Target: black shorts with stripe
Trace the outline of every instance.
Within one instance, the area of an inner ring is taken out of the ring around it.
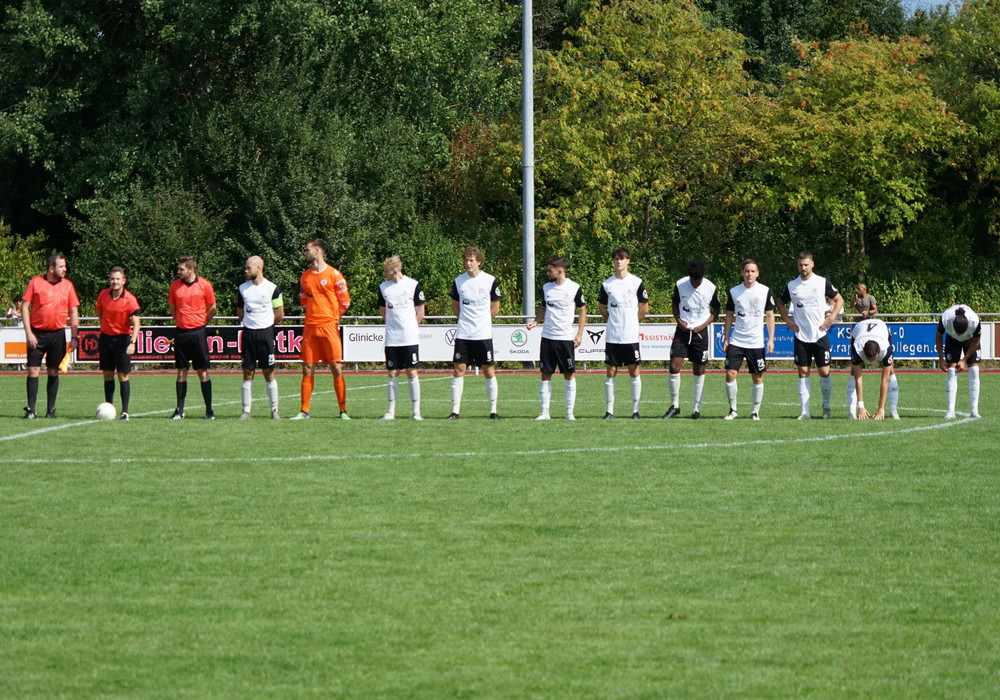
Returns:
[[[542,337],[540,349],[540,370],[542,374],[550,375],[554,374],[557,368],[564,375],[574,374],[575,370],[575,345],[573,340],[558,340]]]
[[[251,370],[258,367],[262,369],[271,369],[275,367],[275,339],[274,326],[260,329],[243,329],[241,336],[241,367],[245,370]]]
[[[420,367],[419,354],[419,345],[410,345],[408,346],[386,346],[384,349],[386,366],[388,370],[400,370]]]
[[[40,367],[44,356],[47,368],[55,368],[59,366],[66,354],[66,336],[65,329],[53,331],[40,330],[32,328],[33,333],[37,341],[36,347],[27,351],[27,367]]]

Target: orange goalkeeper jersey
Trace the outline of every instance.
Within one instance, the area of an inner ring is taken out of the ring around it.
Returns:
[[[339,321],[340,317],[349,307],[351,302],[345,278],[338,270],[328,264],[323,271],[317,273],[311,268],[307,269],[301,277],[299,298],[305,314],[305,325],[320,326]]]

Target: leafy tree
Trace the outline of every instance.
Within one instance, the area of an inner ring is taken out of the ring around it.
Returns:
[[[44,250],[45,238],[39,233],[26,236],[17,236],[12,233],[10,226],[0,219],[0,305],[6,310],[16,296],[22,294],[31,278],[45,271],[46,254]]]
[[[925,71],[930,48],[918,39],[906,38],[895,42],[862,33],[849,40],[832,42],[824,49],[818,42],[797,44],[801,64],[788,72],[788,83],[768,116],[768,146],[762,147],[761,172],[767,185],[763,192],[773,206],[797,211],[809,209],[828,223],[831,234],[842,238],[844,253],[862,273],[867,263],[866,229],[875,229],[882,244],[903,237],[907,225],[915,221],[926,204],[938,156],[961,131],[962,126],[935,94]]]

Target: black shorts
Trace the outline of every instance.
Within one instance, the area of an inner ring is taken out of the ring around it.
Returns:
[[[243,329],[241,336],[241,367],[245,370],[252,370],[258,367],[262,369],[271,369],[275,367],[275,341],[274,326],[261,329]]]
[[[419,353],[419,345],[412,345],[408,346],[388,346],[384,347],[386,366],[388,370],[398,370],[416,368],[420,368]]]
[[[682,330],[678,328],[675,332],[670,354],[671,360],[677,357],[683,357],[695,364],[702,365],[707,364],[709,357],[708,328],[698,333]]]
[[[945,333],[944,348],[945,359],[947,364],[957,364],[965,354],[973,341],[973,337],[966,341],[960,341]],[[974,355],[966,358],[966,365],[978,365],[981,361],[982,357],[981,346]]]
[[[608,366],[628,366],[641,364],[640,343],[634,343],[618,344],[616,343],[606,343],[605,350],[606,359],[604,363]]]
[[[55,368],[59,366],[66,354],[66,338],[65,329],[54,331],[32,329],[37,341],[36,347],[27,351],[27,367],[41,367],[43,357],[45,357],[47,368]]]
[[[795,338],[793,343],[794,351],[794,362],[797,367],[808,367],[814,359],[817,368],[825,367],[831,365],[831,357],[829,335],[824,335],[820,340],[814,343],[807,343]]]
[[[745,348],[729,344],[726,351],[725,365],[725,369],[739,371],[745,358],[748,369],[751,374],[761,374],[766,371],[765,348]]]
[[[210,369],[210,358],[207,341],[207,330],[205,326],[192,329],[176,329],[174,341],[175,367],[179,369],[187,369],[192,366],[195,370]]]
[[[573,340],[556,340],[542,337],[540,349],[540,370],[542,374],[550,375],[555,373],[557,367],[563,375],[573,374],[575,370],[575,345]]]
[[[108,335],[101,333],[98,340],[99,358],[99,366],[102,371],[116,371],[121,374],[129,374],[131,367],[131,357],[126,351],[131,338],[130,334],[116,335]]]
[[[493,339],[471,340],[455,338],[453,363],[458,364],[464,364],[468,366],[494,366],[494,358]]]

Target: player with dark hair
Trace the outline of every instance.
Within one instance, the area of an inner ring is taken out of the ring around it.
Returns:
[[[676,321],[676,329],[671,349],[668,383],[671,405],[662,418],[668,419],[679,415],[680,372],[686,359],[691,360],[693,376],[693,404],[692,419],[699,419],[704,387],[704,374],[709,356],[709,328],[718,315],[720,308],[716,285],[705,278],[705,262],[699,259],[690,261],[687,276],[676,282],[672,298],[672,312]]]
[[[980,341],[982,332],[979,317],[969,306],[960,304],[949,307],[943,312],[937,327],[936,344],[941,369],[948,374],[946,386],[947,410],[945,419],[954,419],[957,390],[957,373],[967,369],[969,378],[968,383],[971,413],[971,418],[981,418],[978,408],[980,387],[979,368],[981,357]]]
[[[59,366],[66,354],[65,329],[68,317],[70,328],[70,351],[77,349],[79,338],[79,300],[73,285],[66,277],[67,268],[65,256],[55,253],[48,256],[46,274],[31,278],[22,299],[21,309],[27,348],[27,404],[24,419],[36,419],[35,407],[37,399],[41,362],[45,358],[47,375],[47,405],[46,418],[55,418],[55,405],[59,384]]]
[[[619,368],[627,365],[630,378],[630,393],[632,401],[632,419],[640,419],[639,407],[641,395],[639,324],[649,311],[649,298],[642,279],[628,272],[631,256],[630,251],[624,247],[618,247],[611,253],[615,272],[601,284],[598,297],[599,313],[607,323],[605,352],[606,374],[605,388],[606,408],[604,419],[614,418],[615,382]]]
[[[299,298],[305,314],[305,323],[300,355],[303,367],[303,376],[301,386],[301,410],[292,420],[310,419],[311,398],[314,386],[314,374],[318,365],[325,364],[330,368],[338,402],[340,420],[350,420],[346,410],[346,385],[343,374],[343,352],[339,332],[339,321],[344,312],[350,307],[351,301],[346,281],[340,271],[325,262],[326,245],[322,239],[314,238],[307,241],[304,250],[304,256],[310,266],[301,276]]]
[[[215,415],[212,406],[212,386],[208,371],[210,367],[210,355],[207,339],[207,325],[216,314],[217,306],[213,287],[209,281],[197,275],[197,262],[193,256],[184,255],[179,258],[177,269],[177,278],[171,285],[168,298],[168,307],[176,325],[176,332],[173,345],[177,372],[176,394],[177,406],[171,418],[175,420],[183,419],[189,369],[193,367],[200,381],[200,386],[206,409],[205,418],[214,421]]]
[[[419,282],[403,274],[401,257],[393,256],[386,259],[383,264],[384,281],[380,285],[378,291],[378,303],[383,320],[386,324],[384,348],[388,378],[387,387],[388,409],[382,420],[395,420],[395,411],[399,388],[399,375],[401,370],[406,370],[413,420],[422,420],[420,407],[419,358],[419,325],[423,320],[425,309],[424,293]]]
[[[546,273],[549,280],[542,288],[543,299],[535,318],[526,325],[529,330],[544,322],[540,350],[541,387],[540,392],[541,412],[536,420],[548,420],[550,416],[551,390],[551,379],[557,368],[564,374],[565,382],[566,419],[575,420],[576,383],[575,378],[575,349],[581,344],[586,322],[586,308],[581,286],[566,277],[566,260],[561,257],[552,257],[547,263]],[[574,314],[579,315],[575,333],[573,325]]]
[[[815,262],[811,251],[801,251],[798,256],[799,277],[790,281],[777,301],[778,310],[788,327],[794,334],[794,360],[798,369],[801,412],[797,419],[805,420],[810,418],[810,365],[814,360],[820,377],[823,418],[831,418],[830,403],[832,388],[830,341],[828,331],[841,312],[844,301],[838,290],[825,278],[813,273]],[[793,312],[789,313],[785,305],[791,305]]]
[[[848,418],[864,420],[871,418],[878,421],[885,418],[887,406],[889,417],[899,420],[897,408],[899,395],[898,385],[893,366],[893,346],[891,333],[887,325],[881,320],[868,318],[859,322],[852,328],[851,339],[852,380],[848,382]],[[881,365],[881,377],[879,402],[877,410],[872,414],[864,406],[862,372],[864,365],[873,365],[877,363]]]
[[[759,266],[754,259],[745,259],[741,266],[741,274],[744,281],[729,290],[724,323],[723,348],[725,353],[726,391],[730,409],[725,419],[732,420],[738,418],[736,376],[745,358],[752,380],[752,399],[751,420],[758,420],[764,389],[763,374],[766,370],[766,354],[773,352],[775,335],[774,300],[769,288],[758,282]],[[768,330],[768,340],[765,348],[764,331],[765,323]]]
[[[492,326],[492,319],[499,311],[501,295],[497,281],[493,276],[480,270],[485,258],[482,251],[474,246],[463,250],[462,259],[466,272],[456,278],[451,289],[452,309],[458,320],[453,359],[453,376],[451,388],[452,411],[446,419],[453,420],[459,419],[466,369],[469,365],[483,367],[491,420],[500,420],[497,412],[498,386],[495,374]]]
[[[278,409],[279,398],[278,387],[274,374],[276,365],[275,356],[275,325],[282,321],[284,313],[283,296],[276,284],[263,276],[264,260],[255,254],[246,260],[244,270],[246,281],[238,287],[236,298],[236,310],[238,319],[244,327],[241,337],[241,365],[243,373],[241,388],[242,413],[239,420],[250,420],[252,403],[252,383],[258,366],[261,370],[270,406],[271,419],[280,420]]]
[[[100,325],[100,333],[98,342],[99,364],[103,374],[105,402],[113,403],[116,372],[119,380],[122,408],[118,419],[128,421],[131,383],[129,377],[132,359],[140,331],[140,306],[134,295],[124,287],[127,281],[122,266],[113,266],[109,272],[109,286],[99,292],[96,304],[96,312]]]

